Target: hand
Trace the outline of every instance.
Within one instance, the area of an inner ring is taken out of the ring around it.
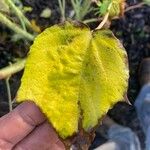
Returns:
[[[4,116],[0,118],[0,150],[65,150],[63,143],[60,141],[57,135],[51,126],[49,125],[44,116],[40,111],[38,107],[32,102],[24,102],[11,112]]]

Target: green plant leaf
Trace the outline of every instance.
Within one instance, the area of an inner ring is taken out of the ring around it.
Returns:
[[[103,1],[99,7],[100,7],[100,13],[101,15],[105,15],[108,11],[108,8],[109,6],[112,2],[112,0],[107,0]]]
[[[126,63],[127,59],[126,54],[121,44],[114,36],[110,30],[101,30],[91,31],[86,25],[67,22],[63,25],[55,25],[47,29],[36,38],[33,45],[32,45],[28,56],[24,74],[22,78],[21,85],[17,97],[17,101],[20,102],[27,100],[33,100],[41,109],[60,136],[61,138],[65,139],[79,132],[82,128],[85,132],[89,132],[95,127],[110,108],[112,108],[115,103],[123,99],[123,96],[126,91],[128,76],[128,69]]]

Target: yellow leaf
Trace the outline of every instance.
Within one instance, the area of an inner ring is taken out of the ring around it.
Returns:
[[[21,86],[18,92],[17,101],[20,102],[27,100],[32,100],[38,105],[56,130],[61,138],[65,139],[70,136],[71,136],[79,131],[79,124],[82,123],[82,127],[86,132],[90,132],[91,129],[97,125],[99,121],[115,103],[123,99],[123,96],[126,91],[128,76],[128,69],[126,65],[126,53],[118,40],[113,35],[111,31],[105,30],[90,31],[88,27],[84,25],[79,25],[67,22],[63,25],[56,25],[47,29],[36,38],[30,50],[27,61],[24,74],[22,80]]]
[[[109,17],[114,18],[112,17],[121,16],[124,14],[125,0],[103,0],[101,6],[100,4],[101,7],[102,15],[105,15],[107,11],[108,13],[109,11]],[[106,8],[104,7],[108,7],[106,12],[105,8],[106,10]]]
[[[116,16],[123,15],[124,11],[125,2],[124,1],[126,0],[112,0],[112,4],[109,12],[110,12],[110,17],[115,17]]]
[[[37,25],[35,20],[33,18],[31,21],[32,29],[36,32],[40,33],[41,31],[41,30],[40,26]]]

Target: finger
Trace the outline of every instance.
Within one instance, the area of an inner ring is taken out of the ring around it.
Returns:
[[[26,149],[31,150],[65,150],[63,143],[61,142],[55,132],[50,125],[46,122],[44,123],[38,127],[33,131],[24,139],[13,148],[13,150],[28,150]]]
[[[0,150],[2,150],[11,149],[14,145],[20,141],[26,136],[38,125],[44,122],[45,121],[45,117],[44,116],[40,111],[38,107],[32,102],[25,102],[21,104],[18,107],[8,114],[0,118]]]

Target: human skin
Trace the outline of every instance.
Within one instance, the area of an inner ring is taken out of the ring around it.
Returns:
[[[63,144],[58,137],[56,133],[52,127],[47,121],[45,117],[41,112],[39,108],[32,102],[27,101],[21,104],[12,111],[6,115],[0,118],[0,150],[65,150],[65,148]]]

